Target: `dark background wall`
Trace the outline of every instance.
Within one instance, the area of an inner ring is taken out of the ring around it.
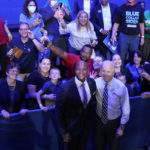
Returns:
[[[1,15],[4,21],[8,20],[7,21],[8,25],[14,26],[12,25],[17,24],[19,23],[19,15],[22,10],[22,5],[23,7],[24,0],[0,0],[0,17]],[[119,6],[127,1],[125,0],[109,0],[109,2],[112,2],[118,5]],[[37,1],[39,8],[45,7],[44,6],[47,1],[48,0],[37,0]],[[146,9],[150,9],[150,0],[145,0],[146,4]],[[71,8],[73,8],[73,2],[76,0],[69,0],[71,5]],[[137,2],[141,0],[136,0]]]

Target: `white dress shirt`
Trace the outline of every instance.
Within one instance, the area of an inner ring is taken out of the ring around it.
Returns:
[[[104,7],[105,6],[101,5],[102,11],[103,20],[104,26],[104,30],[110,30],[112,27],[111,19],[111,15],[110,6],[108,2],[108,5]]]
[[[84,96],[82,90],[82,86],[83,82],[79,81],[76,76],[75,78],[75,82],[80,96],[82,103],[83,101]],[[89,86],[86,80],[84,81],[85,87],[85,88],[87,95],[87,103],[88,103],[91,97],[91,93],[89,87]]]
[[[90,0],[83,0],[83,5],[84,11],[88,13],[89,19],[90,17]]]
[[[127,89],[125,85],[120,81],[114,78],[108,83],[107,89],[108,87],[108,116],[107,114],[108,120],[113,120],[118,118],[121,117],[121,121],[120,124],[126,124],[129,119],[130,109],[129,98]],[[96,83],[97,89],[96,95],[97,105],[96,111],[100,118],[101,116],[102,110],[103,92],[105,84],[106,83],[102,77],[95,79]]]
[[[66,29],[63,29],[60,23],[59,28],[60,35],[61,34],[65,34],[70,33],[69,40],[70,45],[77,50],[79,50],[80,51],[84,45],[89,44],[91,44],[91,40],[97,39],[96,34],[94,30],[94,28],[91,22],[90,21],[91,31],[89,30],[87,31],[86,27],[81,27],[81,29],[79,32],[77,29],[77,25],[75,21],[72,22],[68,24],[67,25]]]

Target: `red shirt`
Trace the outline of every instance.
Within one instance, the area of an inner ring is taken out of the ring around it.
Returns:
[[[132,4],[128,2],[127,1],[126,6],[132,6],[136,5],[136,2],[135,2],[131,5]]]
[[[4,28],[4,24],[5,24],[1,17],[0,18],[0,45],[6,44],[7,42],[7,38]]]
[[[68,68],[70,74],[70,78],[71,77],[75,76],[74,71],[74,67],[77,62],[81,61],[81,59],[79,55],[76,55],[71,53],[67,53],[67,57],[66,61],[64,61],[62,62],[65,67]],[[92,72],[93,68],[92,66],[93,60],[91,59],[90,58],[87,62],[89,69],[89,73]]]

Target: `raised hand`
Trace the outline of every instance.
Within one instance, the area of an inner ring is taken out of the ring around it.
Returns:
[[[1,112],[2,116],[6,119],[9,119],[10,117],[10,113],[3,109]]]

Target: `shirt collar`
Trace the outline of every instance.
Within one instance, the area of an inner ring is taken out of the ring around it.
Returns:
[[[126,6],[132,6],[136,5],[136,2],[135,2],[132,4],[128,2],[127,1]]]
[[[75,75],[75,82],[77,86],[77,87],[81,87],[81,86],[84,82],[85,86],[87,84],[87,80],[86,80],[83,82],[82,82],[79,80],[78,79]]]
[[[109,3],[108,2],[107,6],[105,6],[101,5],[102,8],[108,8],[109,7]]]
[[[102,77],[104,84],[104,85],[107,84],[109,87],[112,83],[114,78],[113,76],[112,80],[106,83],[106,82]]]

